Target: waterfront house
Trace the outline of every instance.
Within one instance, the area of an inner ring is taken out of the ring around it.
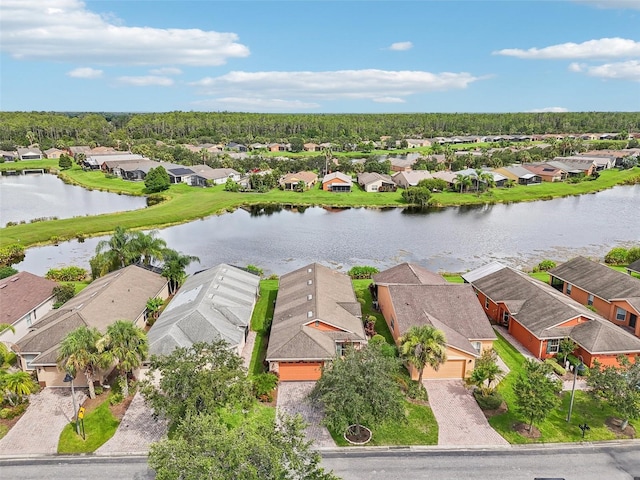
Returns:
[[[323,177],[322,184],[322,189],[326,191],[339,192],[350,192],[352,187],[353,182],[351,177],[341,172],[334,172],[328,174]]]
[[[403,188],[414,187],[422,180],[434,178],[433,175],[426,170],[412,170],[408,171],[401,171],[394,174],[391,178],[392,180],[398,187]]]
[[[55,148],[51,148],[44,151],[46,158],[51,159],[58,159],[60,158],[62,154],[68,153],[64,150],[59,149]]]
[[[301,171],[303,172],[289,173],[280,178],[279,185],[285,190],[295,190],[301,182],[304,182],[305,190],[312,188],[316,184],[318,180],[318,176],[316,173],[309,171]]]
[[[241,178],[241,174],[232,168],[213,168],[203,164],[201,165],[195,165],[188,168],[193,171],[190,184],[193,186],[205,187],[212,184],[215,185],[225,184],[229,178],[230,179],[235,182],[240,182]]]
[[[44,157],[43,152],[39,148],[35,147],[26,147],[28,148],[18,147],[17,152],[19,160],[32,160],[41,159]]]
[[[398,188],[396,184],[389,175],[386,175],[375,172],[364,172],[358,174],[357,178],[358,184],[362,187],[365,192],[383,192],[394,191]],[[404,174],[406,172],[400,172],[396,175]]]

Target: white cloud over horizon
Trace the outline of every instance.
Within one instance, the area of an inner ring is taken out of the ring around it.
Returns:
[[[598,8],[603,9],[631,9],[640,10],[640,0],[573,0],[575,3],[584,4]]]
[[[308,71],[290,72],[271,71],[259,72],[234,71],[217,77],[207,77],[189,84],[198,88],[200,94],[212,96],[221,95],[225,97],[259,99],[266,101],[273,99],[281,99],[289,101],[295,101],[300,98],[305,98],[305,103],[323,100],[327,101],[344,100],[369,100],[381,103],[402,103],[407,96],[435,91],[443,91],[467,88],[471,83],[483,79],[465,72],[457,73],[446,72],[437,74],[421,71],[389,71],[369,69],[315,72]]]
[[[601,59],[640,56],[640,42],[628,39],[618,38],[603,38],[586,41],[582,43],[565,43],[542,48],[516,49],[504,49],[492,52],[495,55],[510,56],[525,59]]]
[[[296,100],[272,99],[251,98],[243,97],[221,97],[223,98],[210,99],[191,102],[192,105],[202,108],[213,109],[251,111],[253,112],[270,111],[283,111],[316,109],[320,107],[319,103],[304,102]]]
[[[556,107],[548,107],[536,109],[534,109],[526,111],[528,113],[562,113],[570,111],[566,108],[564,107],[560,107],[554,106]]]
[[[396,42],[391,44],[388,48],[389,50],[396,51],[405,51],[409,50],[413,48],[413,44],[409,41],[404,41],[406,42]]]
[[[153,75],[180,75],[183,73],[181,69],[172,67],[166,67],[162,68],[152,69],[148,72]]]
[[[100,65],[161,65],[216,66],[225,64],[228,59],[247,57],[250,53],[248,47],[238,42],[238,36],[234,33],[224,33],[194,29],[135,27],[126,26],[111,14],[102,15],[92,12],[79,0],[4,0],[0,4],[1,23],[0,34],[0,51],[5,52],[15,59],[43,60],[90,63]]]
[[[174,81],[172,78],[159,76],[150,75],[146,76],[122,76],[117,78],[117,83],[122,85],[126,85],[138,87],[153,86],[157,86],[168,87],[173,85]]]
[[[99,78],[103,76],[103,71],[98,69],[94,69],[90,67],[80,67],[67,72],[67,76],[74,78],[94,79]]]
[[[574,72],[585,73],[589,76],[607,79],[629,80],[631,81],[640,82],[640,60],[629,60],[631,61],[610,63],[599,65],[591,65],[576,63],[569,64],[569,70]]]

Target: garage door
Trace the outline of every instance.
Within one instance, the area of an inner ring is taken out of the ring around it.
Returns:
[[[279,362],[279,375],[280,381],[314,381],[319,379],[321,375],[321,370],[322,362]]]
[[[429,367],[426,368],[423,375],[423,378],[436,379],[441,379],[464,378],[465,372],[466,360],[449,360],[445,362],[445,364],[441,365],[437,371],[435,371]]]

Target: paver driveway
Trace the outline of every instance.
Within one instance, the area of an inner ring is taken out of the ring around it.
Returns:
[[[428,393],[430,406],[436,418],[439,428],[438,446],[497,446],[508,445],[508,442],[489,425],[485,417],[471,393],[463,384],[461,380],[423,380]]]
[[[60,434],[63,429],[71,420],[74,414],[74,409],[70,389],[44,388],[41,392],[30,396],[30,402],[26,412],[7,434],[0,441],[0,455],[15,455],[56,454]],[[76,389],[75,393],[77,405],[81,405],[87,397],[85,393]]]
[[[284,412],[291,415],[300,414],[308,425],[305,431],[307,440],[313,442],[313,446],[317,448],[324,447],[335,447],[336,445],[327,429],[320,424],[323,417],[322,409],[317,405],[312,404],[306,397],[313,388],[316,382],[281,382],[278,387],[277,402],[277,413]]]

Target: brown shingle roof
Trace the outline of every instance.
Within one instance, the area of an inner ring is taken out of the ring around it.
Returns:
[[[280,280],[267,353],[267,361],[288,359],[293,360],[327,360],[333,358],[336,353],[335,340],[366,341],[362,322],[360,305],[357,301],[350,278],[344,274],[315,263],[283,275]],[[333,326],[343,331],[339,332],[321,331],[308,325],[316,320]]]
[[[549,274],[571,284],[596,296],[606,300],[627,298],[630,297],[640,297],[640,280],[583,257],[577,257],[550,270]]]
[[[420,265],[405,262],[374,275],[373,279],[375,283],[380,285],[385,284],[411,284],[432,285],[447,284],[446,280],[441,276],[426,269]]]
[[[0,323],[12,324],[19,320],[40,305],[52,297],[53,288],[57,286],[57,283],[52,281],[27,272],[19,272],[0,281]]]

